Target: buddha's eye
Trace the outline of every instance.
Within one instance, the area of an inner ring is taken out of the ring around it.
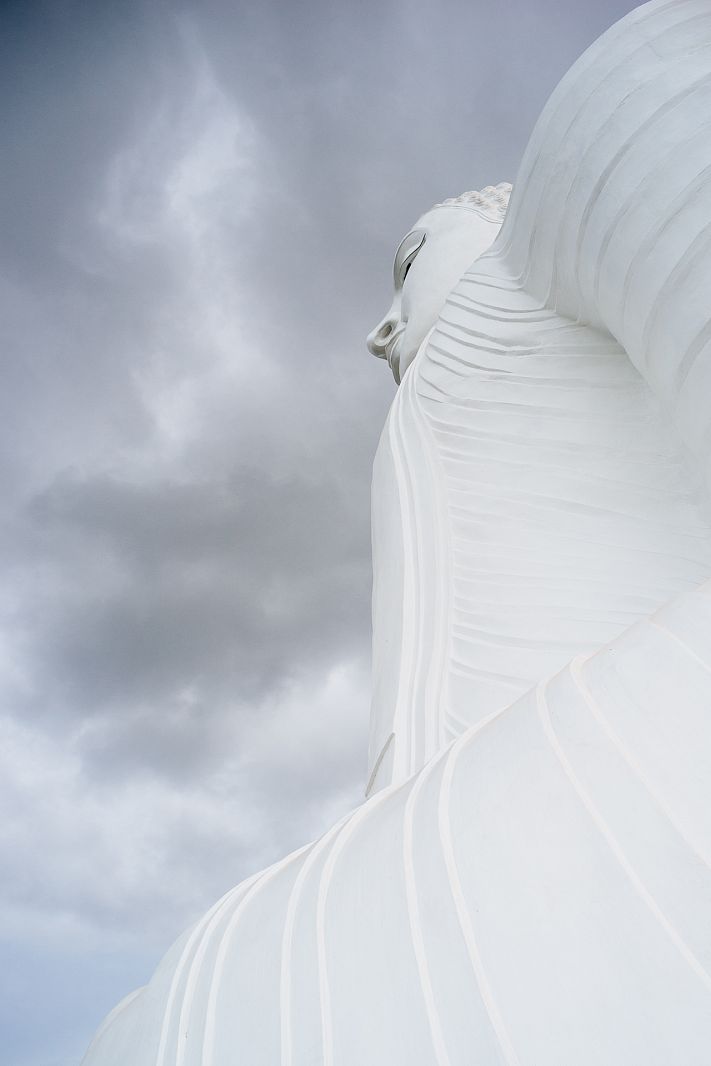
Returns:
[[[394,266],[394,284],[396,289],[401,289],[409,271],[417,255],[425,243],[426,233],[421,230],[415,230],[408,234],[401,243],[396,254]]]

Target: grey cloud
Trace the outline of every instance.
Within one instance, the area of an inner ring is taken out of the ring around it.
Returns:
[[[370,591],[367,508],[351,513],[348,490],[332,477],[321,481],[316,474],[272,479],[267,472],[236,469],[223,482],[128,484],[105,478],[60,481],[36,496],[28,509],[35,551],[40,538],[51,551],[63,546],[59,596],[45,575],[39,588],[27,590],[26,609],[35,613],[30,625],[38,645],[32,657],[53,681],[54,714],[60,705],[81,716],[137,702],[160,701],[190,686],[198,686],[203,704],[224,700],[227,691],[241,704],[282,683],[304,663],[324,665],[350,647],[362,648]]]

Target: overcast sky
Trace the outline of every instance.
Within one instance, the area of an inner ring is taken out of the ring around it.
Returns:
[[[3,367],[0,403],[3,595],[0,599],[0,1066],[73,1066],[103,1015],[124,993],[145,982],[168,944],[217,897],[244,876],[318,834],[363,796],[369,703],[370,601],[369,485],[372,457],[394,387],[385,366],[368,356],[363,338],[387,308],[394,248],[417,216],[434,202],[484,184],[513,179],[532,124],[555,83],[588,43],[634,5],[623,0],[209,0],[181,3],[140,0],[5,0],[0,5],[0,321]]]

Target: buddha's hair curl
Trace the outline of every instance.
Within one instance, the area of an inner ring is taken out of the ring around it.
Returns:
[[[476,211],[484,216],[493,220],[502,222],[506,213],[513,185],[507,182],[502,182],[495,185],[489,185],[478,191],[474,190],[465,192],[458,196],[446,200],[435,205],[436,208],[443,207],[459,207]]]

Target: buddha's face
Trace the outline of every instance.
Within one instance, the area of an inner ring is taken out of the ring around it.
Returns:
[[[447,297],[468,268],[492,243],[500,228],[500,222],[487,220],[477,212],[461,207],[441,206],[430,211],[421,217],[399,246],[394,262],[394,298],[389,311],[367,338],[368,349],[377,358],[386,359],[398,384],[426,336],[437,320]]]

